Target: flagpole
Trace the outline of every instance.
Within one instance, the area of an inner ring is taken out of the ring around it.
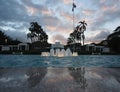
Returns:
[[[74,8],[73,10],[73,32],[74,30]],[[74,4],[74,0],[73,0],[73,4]]]

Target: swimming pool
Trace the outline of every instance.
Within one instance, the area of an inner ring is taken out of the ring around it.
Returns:
[[[88,67],[120,67],[120,55],[81,55],[74,57],[65,57],[61,58],[57,57],[43,57],[39,55],[0,55],[0,67],[17,67],[15,68],[20,67],[79,67],[83,66]]]

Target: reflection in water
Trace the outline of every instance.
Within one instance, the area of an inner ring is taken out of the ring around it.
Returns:
[[[45,68],[31,68],[31,70],[30,68],[26,74],[28,77],[28,83],[30,84],[28,84],[30,88],[35,87],[39,82],[40,84],[40,82],[45,76],[47,72],[47,69]]]
[[[85,72],[85,67],[81,67],[77,68],[76,68],[71,67],[67,69],[70,71],[70,74],[74,79],[78,86],[79,86],[84,89],[86,88],[88,84],[86,83]]]
[[[120,88],[120,80],[119,82],[120,76],[120,69],[118,68],[91,68],[87,67],[87,68],[82,67],[78,68],[55,68],[51,67],[49,68],[9,68],[0,68],[0,92],[119,92]]]

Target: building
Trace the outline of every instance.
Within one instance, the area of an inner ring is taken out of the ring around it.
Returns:
[[[29,44],[27,43],[21,43],[17,44],[11,45],[6,44],[4,45],[0,45],[0,51],[28,51],[29,49]]]
[[[54,49],[63,49],[64,47],[64,45],[62,44],[59,43],[61,42],[55,42],[55,44],[52,44],[51,48]]]
[[[29,49],[29,44],[27,43],[19,43],[17,46],[19,47],[17,49],[21,51],[28,51]]]
[[[94,53],[92,52],[99,53],[109,53],[110,51],[111,50],[107,47],[93,44],[88,44],[86,45],[85,46],[85,51],[90,52],[91,52]]]

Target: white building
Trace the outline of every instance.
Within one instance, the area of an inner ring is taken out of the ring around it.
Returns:
[[[24,51],[28,51],[29,49],[29,44],[25,43],[20,43],[17,45],[0,45],[1,51],[19,51],[17,50]]]
[[[103,50],[104,53],[109,53],[110,52],[110,48],[104,47]]]
[[[27,51],[29,50],[29,45],[26,43],[22,43],[18,44],[18,50],[22,50]]]
[[[9,51],[10,50],[10,46],[8,45],[1,45],[1,51]]]
[[[85,51],[92,52],[98,52],[109,53],[110,51],[110,49],[106,47],[102,46],[97,46],[93,44],[87,44],[85,47]]]
[[[64,45],[62,44],[59,43],[61,42],[55,42],[55,44],[52,44],[51,48],[52,48],[55,49],[53,48],[59,49],[57,48],[62,49],[64,48]]]

